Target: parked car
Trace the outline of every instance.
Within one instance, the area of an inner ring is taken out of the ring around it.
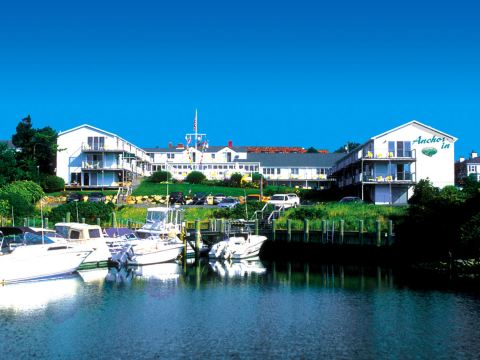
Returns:
[[[106,198],[104,194],[100,192],[93,192],[88,195],[88,202],[105,202]]]
[[[191,205],[205,205],[207,202],[207,195],[204,193],[197,193],[193,196],[192,200]]]
[[[79,194],[81,193],[77,193],[73,192],[75,193],[70,193],[67,195],[66,202],[69,203],[75,201],[82,201],[83,199],[83,195]]]
[[[296,207],[300,205],[300,199],[296,194],[290,193],[292,194],[276,194],[272,196],[268,202],[268,203],[273,205],[277,208],[281,208],[281,207],[285,208]]]
[[[223,199],[217,206],[221,208],[233,208],[237,205],[241,203],[240,202],[239,200],[234,198],[227,197]]]
[[[223,194],[215,194],[213,197],[213,203],[214,205],[218,205],[222,200],[226,198],[227,197]]]
[[[186,203],[185,200],[183,193],[184,192],[171,192],[169,196],[169,203],[172,204],[180,204],[184,205]]]
[[[364,203],[364,202],[360,197],[352,196],[346,196],[348,197],[344,197],[338,202],[341,203]]]

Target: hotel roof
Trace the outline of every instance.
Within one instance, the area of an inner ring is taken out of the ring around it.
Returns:
[[[338,153],[329,153],[327,154],[317,153],[249,153],[246,160],[239,160],[242,162],[257,162],[261,163],[262,167],[292,167],[290,166],[312,167],[317,168],[324,167],[328,168],[333,166],[344,154]]]

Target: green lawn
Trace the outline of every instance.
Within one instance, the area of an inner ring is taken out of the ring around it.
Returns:
[[[237,188],[218,186],[213,186],[198,184],[177,183],[175,184],[168,184],[168,192],[182,192],[186,195],[193,195],[201,192],[213,195],[222,193],[227,196],[242,196],[254,193],[258,194],[260,190],[249,188]],[[146,181],[143,181],[137,189],[133,193],[134,196],[163,195],[167,195],[167,185],[162,183],[154,183]]]

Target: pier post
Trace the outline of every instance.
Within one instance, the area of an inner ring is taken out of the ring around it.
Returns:
[[[47,229],[49,228],[49,219],[50,218],[46,217],[44,219],[44,228]]]
[[[287,219],[287,241],[290,242],[292,241],[292,231],[291,227],[292,221],[291,219]]]
[[[28,218],[24,218],[24,226],[27,227],[28,225]]]
[[[257,219],[255,219],[255,235],[259,235],[259,220]]]
[[[388,246],[391,246],[393,242],[393,222],[394,221],[390,220],[388,222]]]
[[[70,222],[71,220],[71,213],[69,212],[66,213],[66,219],[65,217],[66,221],[66,222]]]
[[[201,233],[201,223],[199,219],[196,219],[195,222],[195,257],[198,258],[199,254],[200,247]]]
[[[112,212],[112,227],[115,228],[117,227],[116,213],[114,212]]]
[[[273,219],[272,222],[272,241],[275,241],[276,239],[276,219]]]
[[[98,216],[96,219],[96,223],[99,227],[101,224],[101,220]]]
[[[364,240],[363,236],[364,228],[364,222],[363,220],[359,220],[359,231],[358,235],[359,237],[359,241],[360,245],[364,245]]]
[[[222,218],[220,221],[220,237],[219,235],[220,240],[223,240],[226,232],[226,226],[225,219]]]
[[[344,226],[345,222],[342,218],[342,220],[340,220],[340,244],[344,245]]]
[[[381,224],[380,220],[376,220],[376,246],[379,247],[381,246]]]
[[[131,219],[127,219],[127,228],[130,229],[132,228],[132,224]]]
[[[327,227],[326,220],[322,220],[322,231],[321,242],[324,243],[326,242]]]
[[[85,217],[82,217],[81,220],[82,223],[85,224]]]
[[[309,221],[308,219],[304,219],[304,242],[309,242]]]
[[[214,230],[214,219],[209,219],[209,231],[213,232]]]
[[[66,223],[64,222],[66,222],[66,218],[64,217],[62,218],[62,222]]]

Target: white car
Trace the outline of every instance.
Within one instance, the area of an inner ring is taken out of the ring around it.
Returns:
[[[281,207],[285,208],[296,207],[300,205],[300,199],[297,194],[291,193],[289,194],[276,194],[272,196],[268,202],[268,203],[273,205],[277,208],[281,208]]]

